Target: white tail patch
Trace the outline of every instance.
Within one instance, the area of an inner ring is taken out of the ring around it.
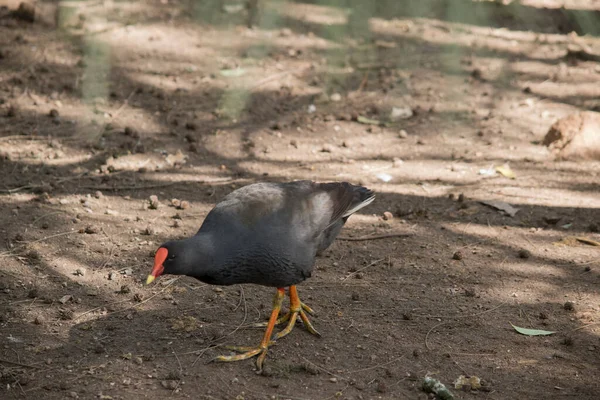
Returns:
[[[348,217],[349,216],[353,214],[359,210],[373,202],[375,198],[375,194],[372,194],[371,196],[366,199],[362,202],[358,204],[354,207],[346,211],[342,216],[342,218]]]

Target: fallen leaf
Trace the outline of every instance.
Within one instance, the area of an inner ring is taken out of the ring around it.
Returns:
[[[455,389],[476,390],[481,388],[481,379],[476,376],[468,376],[460,375],[454,382]]]
[[[360,116],[357,117],[357,122],[358,122],[362,124],[373,125],[379,125],[382,123],[378,120],[372,119],[366,117]]]
[[[516,179],[516,175],[508,165],[503,165],[505,166],[499,166],[495,167],[495,170],[499,173],[505,177],[512,179]]]
[[[555,331],[548,331],[544,330],[532,329],[524,328],[516,326],[511,323],[511,325],[518,333],[529,336],[539,336],[550,335],[556,333]]]
[[[505,202],[493,200],[489,200],[491,201],[480,201],[480,203],[491,207],[504,212],[511,217],[514,217],[519,210],[519,209],[515,208],[509,204]]]

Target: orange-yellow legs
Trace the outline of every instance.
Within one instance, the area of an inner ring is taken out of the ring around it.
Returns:
[[[261,342],[258,347],[227,346],[226,348],[242,353],[241,354],[228,356],[218,356],[214,361],[223,361],[227,362],[244,360],[259,355],[256,364],[259,372],[262,371],[262,366],[266,357],[268,347],[273,344],[275,340],[282,338],[291,332],[299,315],[310,334],[320,335],[314,328],[307,317],[306,313],[312,314],[313,310],[309,307],[301,302],[298,296],[297,290],[295,285],[289,287],[290,307],[290,311],[282,317],[278,319],[285,293],[285,288],[278,288],[273,301],[273,307],[271,315],[267,325],[265,333]],[[280,332],[276,334],[273,341],[271,339],[275,325],[288,322],[287,326]]]
[[[275,340],[279,339],[289,334],[292,330],[299,315],[308,332],[317,336],[321,336],[311,323],[306,314],[307,313],[312,315],[314,312],[310,307],[300,301],[296,286],[294,285],[289,287],[290,309],[288,313],[276,322],[281,323],[288,321],[287,327],[275,335]]]
[[[265,333],[261,342],[258,347],[228,347],[229,349],[240,352],[242,354],[227,356],[219,356],[214,360],[219,361],[238,361],[247,359],[259,355],[256,364],[259,372],[262,371],[262,365],[266,357],[268,346],[272,344],[271,339],[272,333],[277,321],[281,308],[282,303],[285,296],[285,288],[278,288],[274,298],[272,311]]]

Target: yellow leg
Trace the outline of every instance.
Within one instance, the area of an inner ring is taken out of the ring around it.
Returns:
[[[259,372],[262,371],[262,366],[267,354],[268,346],[272,344],[271,339],[272,333],[280,312],[282,303],[285,296],[285,288],[278,288],[274,298],[272,312],[263,338],[259,346],[253,348],[243,347],[231,347],[231,349],[238,351],[242,351],[243,354],[227,356],[219,356],[214,360],[227,362],[244,360],[259,355],[256,364]]]
[[[316,330],[310,322],[306,314],[306,313],[313,314],[314,312],[312,309],[300,301],[298,295],[296,285],[289,286],[290,308],[290,312],[283,318],[287,317],[288,323],[284,329],[275,335],[275,341],[289,334],[292,330],[298,317],[298,315],[309,332],[317,336],[321,336]]]

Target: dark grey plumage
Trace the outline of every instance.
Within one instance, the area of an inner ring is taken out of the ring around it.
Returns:
[[[169,258],[164,262],[165,273],[190,275],[210,284],[228,285],[242,283],[253,283],[268,286],[283,287],[297,284],[311,275],[316,255],[330,246],[350,215],[372,202],[375,196],[369,189],[344,182],[338,183],[316,183],[309,181],[298,181],[287,183],[259,183],[245,186],[227,195],[208,215],[196,235],[185,240],[168,242],[163,245],[168,250]]]

